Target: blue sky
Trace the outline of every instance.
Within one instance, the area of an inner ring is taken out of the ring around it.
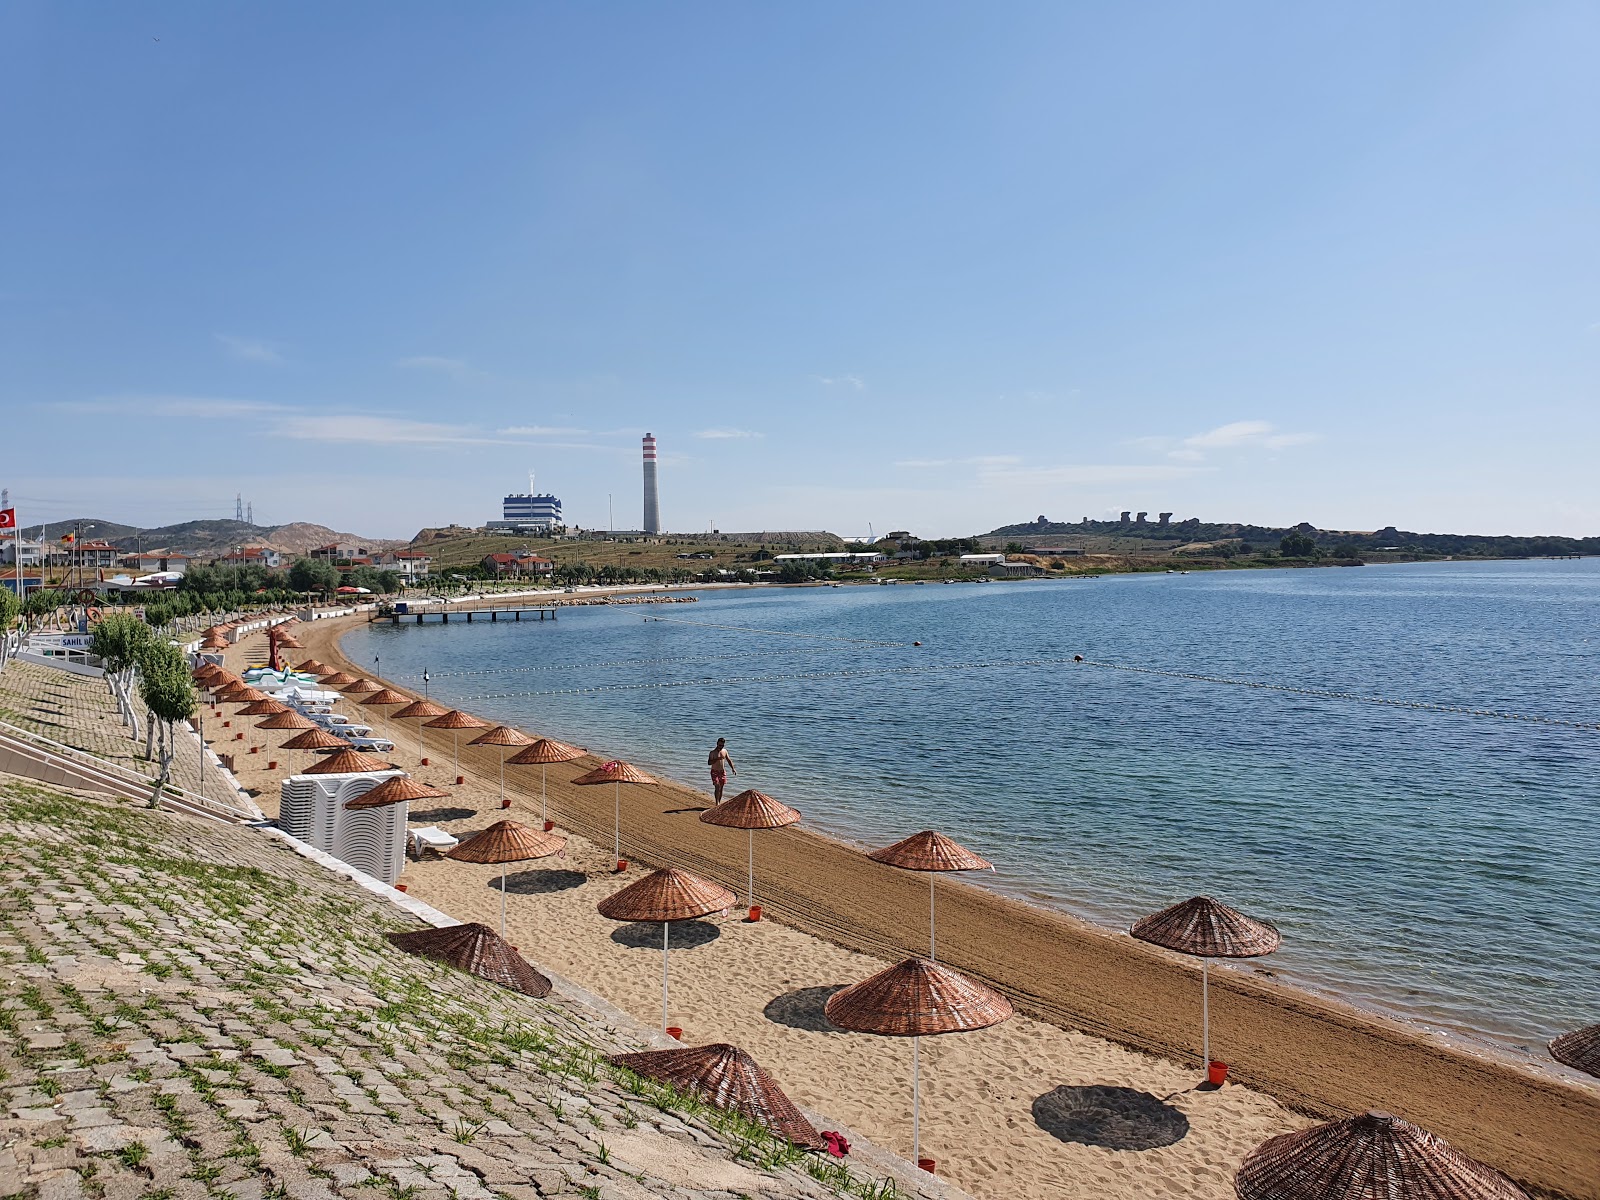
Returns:
[[[636,3],[52,4],[13,0],[0,16],[0,122],[7,160],[0,287],[0,474],[29,520],[93,514],[143,524],[229,514],[241,490],[264,522],[311,520],[375,536],[488,519],[532,467],[582,526],[639,524],[639,434],[661,439],[663,520],[671,530],[790,528],[963,534],[1042,514],[1068,520],[1137,508],[1212,519],[1449,531],[1600,533],[1600,239],[1599,10],[1591,3],[1226,4]]]

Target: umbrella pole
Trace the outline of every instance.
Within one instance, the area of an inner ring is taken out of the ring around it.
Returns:
[[[418,737],[418,764],[421,765],[424,754],[424,747],[422,725],[424,718],[418,717],[417,735]]]
[[[548,820],[547,809],[547,765],[541,763],[541,821]]]
[[[912,1042],[913,1046],[913,1152],[912,1161],[920,1166],[920,1088],[919,1037],[913,1036]]]
[[[459,760],[459,731],[453,731],[453,739],[454,775],[459,779],[461,775]]]
[[[930,890],[930,961],[936,961],[936,937],[935,914],[935,895],[934,888],[936,877],[935,873],[929,872]]]
[[[664,1033],[668,1026],[669,1018],[669,937],[670,924],[663,920],[663,1009],[662,1028]]]
[[[748,866],[747,897],[747,907],[754,907],[753,880],[753,829],[747,830],[748,838],[748,851],[749,855]]]
[[[1210,1058],[1209,1045],[1209,1009],[1208,986],[1208,959],[1202,956],[1202,1004],[1203,1026],[1203,1059],[1202,1066],[1203,1070],[1209,1071]]]
[[[502,748],[502,756],[500,764],[500,800],[502,808],[506,807],[505,803],[504,782],[504,767],[507,752],[505,748]]]
[[[500,934],[503,940],[505,933],[506,911],[506,867],[502,862],[502,874],[500,884],[501,895],[500,912]]]
[[[614,783],[614,802],[615,806],[614,817],[614,859],[616,863],[621,863],[620,852],[620,780]]]

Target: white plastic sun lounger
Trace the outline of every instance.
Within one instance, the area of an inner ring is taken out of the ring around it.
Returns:
[[[408,828],[407,833],[411,843],[413,854],[420,859],[426,850],[430,850],[441,854],[459,844],[459,839],[435,826],[420,828]]]

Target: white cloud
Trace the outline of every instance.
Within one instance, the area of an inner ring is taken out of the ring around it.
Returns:
[[[534,426],[513,426],[496,430],[497,435],[505,437],[538,437],[584,435],[590,432],[585,429],[572,427]]]
[[[464,360],[443,356],[421,355],[398,359],[395,366],[407,369],[436,370],[451,373],[465,373],[471,369]]]
[[[817,381],[827,387],[846,387],[858,391],[866,390],[866,384],[859,376],[852,374],[845,374],[836,376],[813,376]]]
[[[694,433],[695,438],[714,440],[739,439],[755,439],[765,436],[758,432],[727,428],[711,428]]]
[[[283,406],[267,402],[210,397],[162,395],[129,395],[98,398],[85,401],[64,401],[48,406],[54,409],[68,412],[170,417],[189,419],[224,419],[254,416],[289,411]]]
[[[1046,467],[1015,467],[993,466],[980,471],[979,480],[986,485],[1012,485],[1020,483],[1031,485],[1069,484],[1078,485],[1104,485],[1168,480],[1189,476],[1211,468],[1144,464],[1066,464]]]
[[[273,365],[282,365],[286,360],[275,345],[264,340],[237,336],[228,334],[216,334],[214,338],[233,356],[244,361]]]
[[[916,459],[900,460],[893,463],[896,468],[917,469],[940,468],[964,465],[975,465],[981,467],[996,467],[1021,464],[1022,458],[1011,455],[981,455],[958,458],[938,459]]]
[[[356,414],[314,414],[298,413],[279,420],[272,431],[278,436],[299,440],[377,445],[413,445],[428,446],[497,444],[503,440],[466,427],[383,416]]]
[[[1254,449],[1276,450],[1317,441],[1320,434],[1283,432],[1270,423],[1258,420],[1245,420],[1228,423],[1204,432],[1183,438],[1150,436],[1132,439],[1126,444],[1145,450],[1164,454],[1169,458],[1183,462],[1203,462],[1209,452]]]

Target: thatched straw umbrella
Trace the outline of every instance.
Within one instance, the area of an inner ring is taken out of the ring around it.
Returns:
[[[393,708],[408,705],[412,702],[410,697],[386,687],[381,687],[358,702],[364,707],[374,707],[383,716],[382,709],[387,708]],[[393,733],[392,728],[388,728],[386,719],[386,728],[389,733]]]
[[[509,807],[504,790],[506,750],[510,748],[522,748],[533,744],[534,740],[513,727],[501,725],[492,728],[470,741],[468,745],[487,745],[500,747],[499,799],[502,810]]]
[[[368,679],[360,678],[348,684],[340,686],[337,690],[346,695],[359,696],[384,691],[384,686]]]
[[[450,710],[440,717],[424,722],[425,727],[451,730],[453,735],[455,781],[457,785],[464,783],[464,777],[461,773],[459,761],[459,732],[464,729],[484,729],[489,727],[488,723],[458,710]]]
[[[350,749],[342,749],[307,768],[302,774],[335,774],[380,772],[398,769],[393,764],[388,763],[377,757]]]
[[[1595,1024],[1558,1036],[1549,1042],[1548,1049],[1553,1058],[1565,1065],[1595,1076],[1600,1077],[1600,1024]]]
[[[329,672],[329,667],[312,657],[297,665],[294,669],[300,673],[316,676],[325,674]]]
[[[1527,1200],[1526,1193],[1495,1171],[1458,1151],[1436,1136],[1388,1113],[1371,1111],[1355,1117],[1334,1121],[1268,1139],[1248,1155],[1235,1176],[1235,1192],[1239,1200]]]
[[[1014,1011],[1009,1001],[994,989],[929,960],[913,958],[882,970],[865,980],[835,993],[825,1004],[825,1015],[832,1024],[844,1029],[887,1036],[910,1036],[913,1044],[913,1159],[921,1168],[925,1163],[920,1157],[920,1037],[986,1028],[1008,1019]]]
[[[350,749],[350,742],[313,724],[313,728],[304,730],[280,745],[280,749],[288,751],[309,751],[314,755],[317,751],[331,749]],[[282,720],[292,714],[283,714],[270,720]]]
[[[266,720],[255,724],[257,729],[280,731],[302,731],[320,728],[315,722],[303,714],[292,709],[286,710],[271,716]]]
[[[931,830],[918,833],[890,846],[867,854],[870,859],[904,870],[928,872],[930,889],[930,960],[936,959],[935,882],[938,872],[993,869],[993,865],[942,834]]]
[[[228,649],[230,644],[225,638],[217,637],[206,637],[201,644],[201,650],[209,652],[224,651]]]
[[[1248,916],[1209,897],[1200,896],[1184,901],[1137,921],[1129,932],[1137,939],[1191,956],[1199,957],[1202,963],[1202,989],[1203,1065],[1210,1074],[1208,963],[1212,957],[1241,958],[1257,957],[1272,953],[1281,945],[1281,935],[1274,925]]]
[[[260,700],[254,701],[237,710],[235,715],[241,717],[271,717],[291,711],[290,707],[267,696]],[[253,739],[247,739],[247,743],[254,753],[254,746]]]
[[[420,799],[448,797],[449,793],[404,775],[396,775],[379,783],[374,787],[347,802],[344,806],[346,810],[361,810],[388,806]]]
[[[203,684],[222,669],[217,664],[207,661],[194,668],[191,673],[191,677],[196,683]]]
[[[719,1108],[733,1110],[800,1148],[822,1149],[825,1144],[821,1136],[765,1070],[746,1051],[724,1042],[700,1046],[613,1055],[609,1061],[641,1076],[665,1083],[676,1089],[697,1091]]]
[[[663,1031],[669,1027],[669,931],[671,923],[699,918],[725,910],[734,903],[734,893],[720,885],[689,872],[670,868],[656,871],[611,895],[596,906],[601,915],[617,921],[640,922],[654,921],[662,923],[663,969]]]
[[[418,723],[417,733],[418,743],[418,758],[420,766],[424,759],[422,725],[423,720],[443,716],[451,710],[425,699],[412,701],[413,702],[391,715],[391,719],[398,720],[416,719]]]
[[[539,739],[506,760],[511,765],[541,765],[541,819],[547,831],[552,827],[548,818],[547,783],[547,768],[549,764],[572,761],[585,757],[588,751],[551,739]]]
[[[224,689],[216,698],[221,704],[249,704],[268,698],[264,692],[241,682]]]
[[[402,951],[430,958],[515,991],[537,998],[548,996],[552,989],[552,982],[528,964],[515,949],[485,925],[476,922],[445,927],[387,934],[388,939]]]
[[[753,882],[753,835],[755,830],[780,828],[800,822],[800,812],[754,789],[742,792],[728,800],[702,812],[699,817],[700,822],[723,827],[740,828],[747,830],[748,871],[747,880],[747,904],[749,921],[759,920],[759,909],[755,904]]]
[[[337,690],[357,681],[354,677],[342,671],[336,671],[328,675],[322,676],[319,680],[319,684],[324,688]]]
[[[559,852],[566,844],[566,838],[550,834],[512,820],[501,820],[465,840],[447,852],[446,856],[456,860],[484,864],[499,864],[502,868],[501,880],[500,931],[504,937],[506,910],[506,864],[542,858]]]
[[[626,864],[620,853],[620,784],[624,782],[653,785],[659,781],[620,760],[611,760],[589,772],[574,779],[573,784],[589,786],[610,783],[615,784],[614,805],[614,854],[618,872],[625,870]]]

